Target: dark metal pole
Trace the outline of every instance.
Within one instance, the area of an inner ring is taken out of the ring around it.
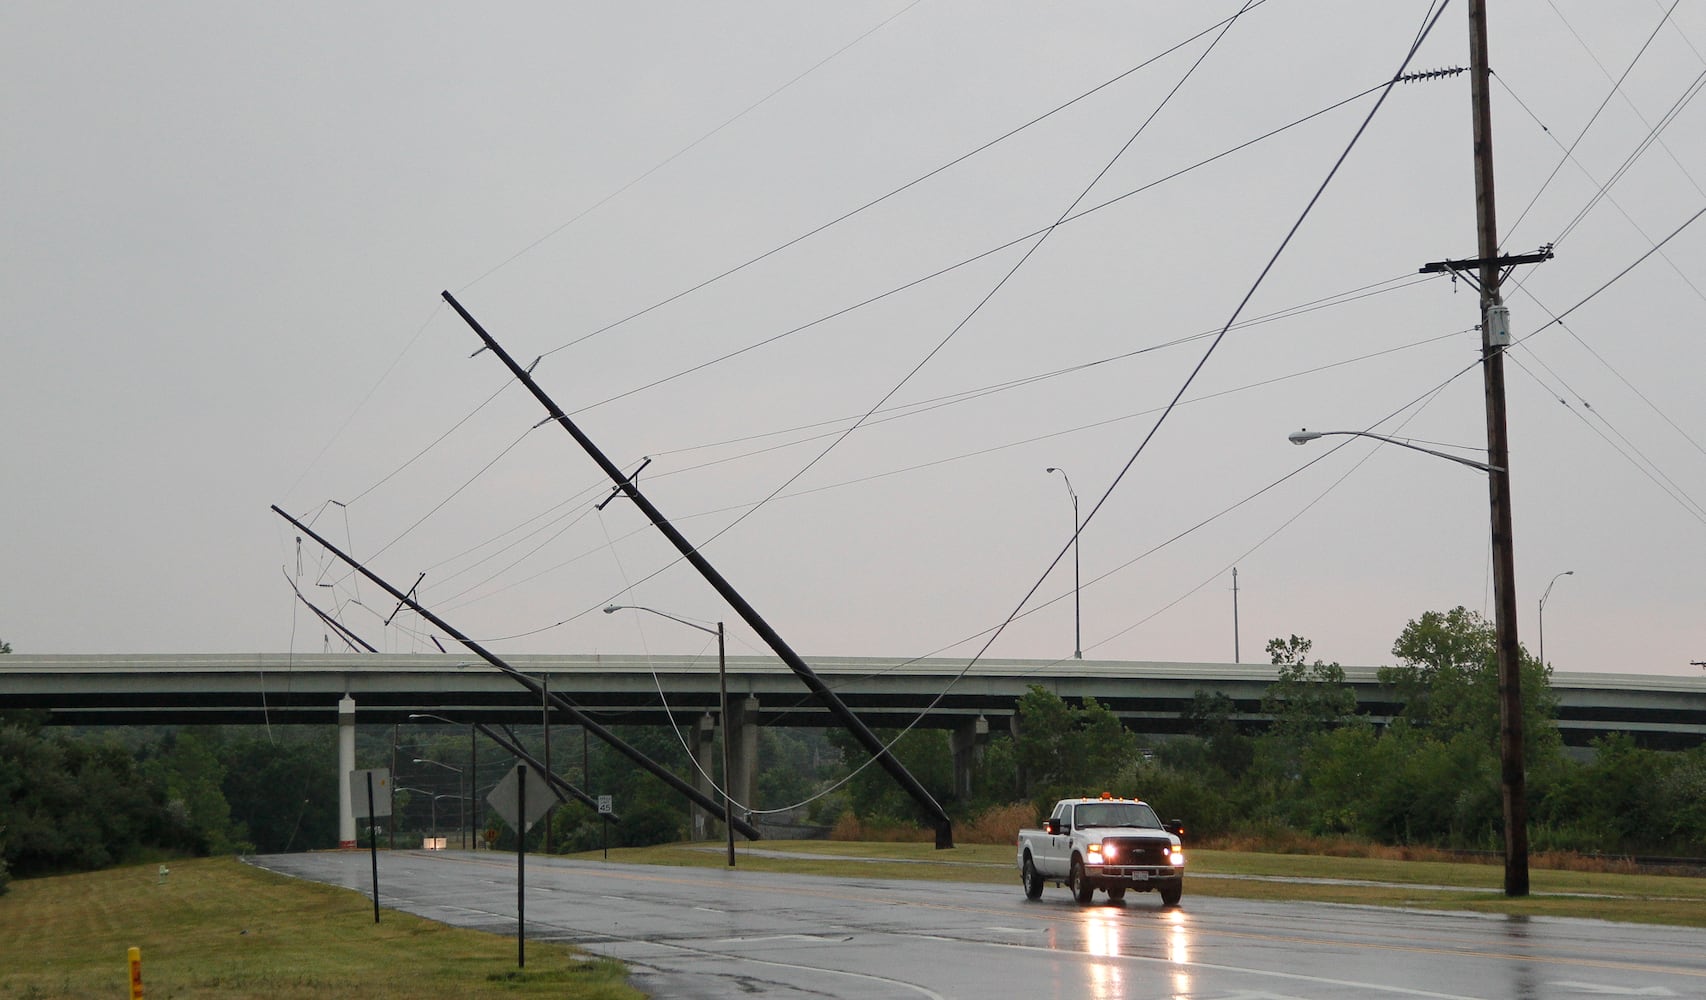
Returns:
[[[375,796],[373,788],[373,779],[371,769],[366,772],[367,794],[369,808],[367,816],[369,825],[370,853],[372,872],[374,919],[377,925],[380,921],[377,852],[377,841],[374,831]],[[392,785],[396,784],[393,777]]]
[[[523,822],[518,824],[517,833],[517,898],[518,920],[518,968],[524,967],[525,963],[525,841],[526,831]],[[526,816],[526,808],[527,764],[517,764],[517,813],[518,819]]]
[[[1074,586],[1075,608],[1075,659],[1082,659],[1081,624],[1080,549],[1081,527],[1078,498],[1074,489],[1072,496],[1075,529],[1074,540]]]
[[[725,634],[724,622],[718,621],[717,633],[719,660],[719,677],[722,738],[722,759],[724,811],[725,826],[727,838],[727,862],[730,867],[736,866],[734,831],[732,823],[732,773],[730,769],[731,751],[726,676]]]
[[[388,825],[388,848],[395,851],[396,808],[395,804],[396,782],[396,754],[398,739],[399,724],[394,722],[390,759],[390,772],[391,778],[389,791],[391,816]]]
[[[469,798],[469,809],[467,834],[469,838],[470,850],[478,850],[478,836],[475,828],[477,824],[479,811],[476,806],[474,800],[477,793],[477,729],[470,724],[470,753],[468,794]]]
[[[1238,598],[1237,567],[1232,568],[1232,582],[1234,621],[1235,664],[1241,662],[1239,640]]]
[[[541,672],[543,763],[545,772],[551,773],[550,734],[550,702],[548,694],[549,688],[549,675]],[[549,855],[551,851],[551,821],[554,812],[548,808],[543,818],[544,824],[542,853]]]
[[[630,478],[617,468],[532,378],[448,291],[440,293],[484,343],[572,437],[681,554],[809,688],[818,699],[936,822],[936,848],[952,848],[952,820],[919,781],[891,754],[885,746],[764,619],[640,491]]]
[[[540,685],[495,655],[346,554],[329,541],[275,504],[270,509],[301,530],[324,548],[490,664],[538,697],[547,697]],[[718,808],[718,803],[593,720],[560,695],[549,694],[550,702],[572,720],[599,736],[601,740],[709,812]],[[743,835],[755,840],[760,838],[758,830],[742,821],[737,825]]]
[[[1494,309],[1501,307],[1490,104],[1490,78],[1485,0],[1469,0],[1475,189],[1476,193],[1483,364],[1488,447],[1488,474],[1495,595],[1495,620],[1500,711],[1500,752],[1504,834],[1505,894],[1513,898],[1529,894],[1529,862],[1520,651],[1517,634],[1517,610],[1503,354],[1506,338],[1495,339]]]

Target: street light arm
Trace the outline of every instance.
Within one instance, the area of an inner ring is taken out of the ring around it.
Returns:
[[[1338,435],[1366,437],[1412,450],[1421,452],[1474,468],[1485,473],[1504,472],[1503,468],[1420,446],[1400,439],[1365,431],[1309,431],[1305,429],[1289,434],[1287,439],[1298,445],[1329,435]]]
[[[1573,575],[1573,570],[1571,571],[1564,571],[1555,575],[1548,584],[1539,602],[1539,606],[1543,610],[1546,601],[1553,587],[1559,578],[1565,575]]]
[[[603,610],[605,614],[612,614],[620,610],[633,610],[646,611],[709,634],[718,635],[718,630],[686,620],[671,614],[648,607],[638,606],[616,605],[607,605]]]
[[[434,760],[419,758],[414,758],[412,763],[421,764],[432,764],[450,770],[459,774],[463,774],[463,769]]]

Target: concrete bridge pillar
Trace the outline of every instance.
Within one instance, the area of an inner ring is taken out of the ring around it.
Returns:
[[[338,703],[338,769],[336,778],[339,795],[339,848],[353,848],[357,846],[356,825],[349,783],[349,775],[355,768],[355,701],[347,692]]]
[[[708,775],[716,774],[715,718],[708,711],[698,719],[692,730],[692,752],[696,767],[693,779],[694,788],[710,798],[719,798]],[[721,820],[721,816],[711,817],[703,807],[694,802],[691,807],[691,840],[704,840],[715,839],[717,828]]]
[[[974,766],[982,757],[981,738],[986,738],[989,732],[988,720],[980,714],[977,718],[961,721],[951,732],[954,789],[957,796],[963,800],[971,798]]]
[[[757,698],[748,696],[737,698],[731,695],[729,705],[729,718],[725,723],[724,738],[729,741],[730,761],[730,775],[727,780],[736,815],[740,815],[754,807],[756,777],[758,760],[759,714],[760,704]]]

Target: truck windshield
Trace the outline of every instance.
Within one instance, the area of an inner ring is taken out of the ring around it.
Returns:
[[[1077,805],[1075,821],[1078,828],[1093,827],[1125,827],[1161,829],[1162,825],[1153,809],[1146,804],[1133,802],[1096,802]]]

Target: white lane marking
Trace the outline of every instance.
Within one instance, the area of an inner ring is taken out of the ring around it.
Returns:
[[[1623,987],[1612,985],[1570,981],[1549,982],[1549,986],[1579,992],[1598,995],[1623,996],[1645,996],[1670,997],[1678,995],[1662,987]]]

